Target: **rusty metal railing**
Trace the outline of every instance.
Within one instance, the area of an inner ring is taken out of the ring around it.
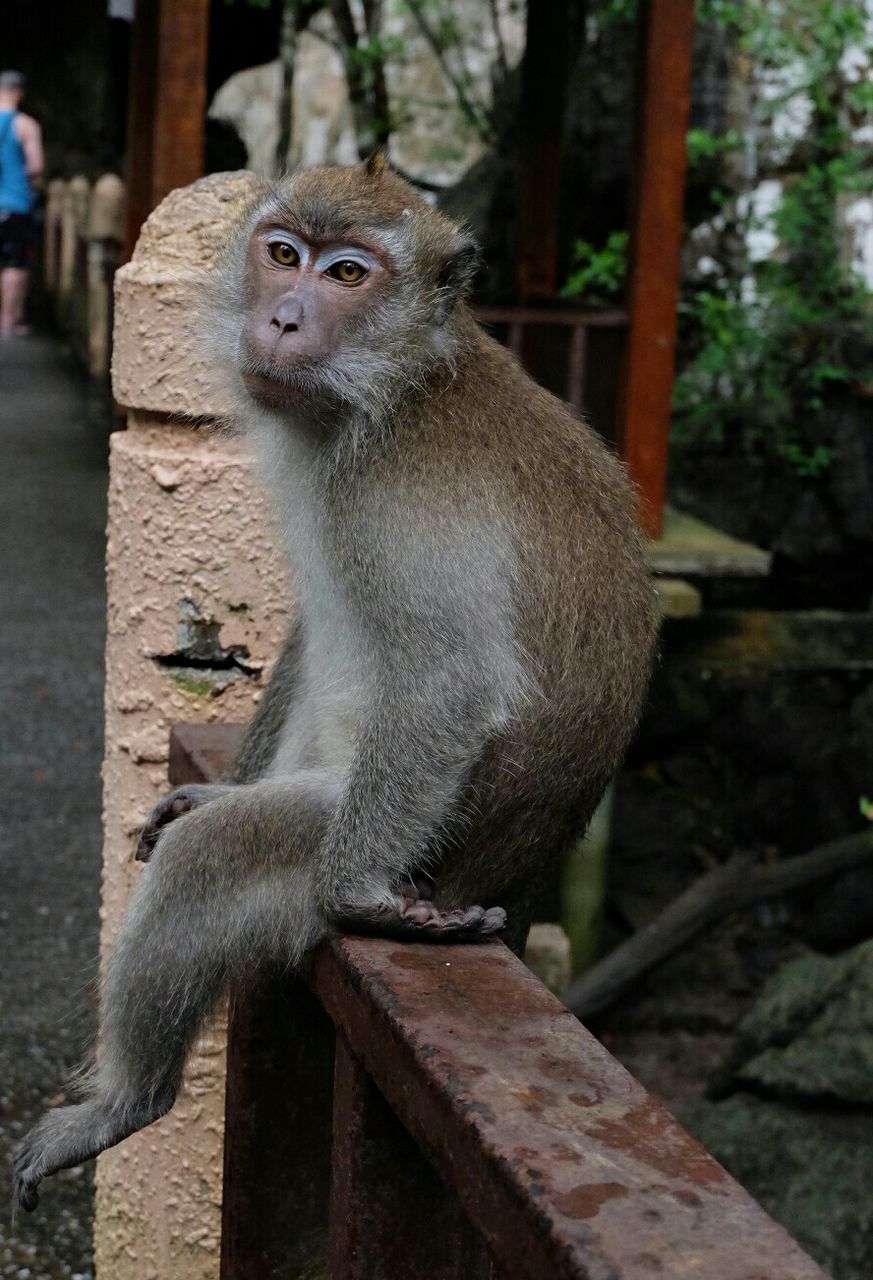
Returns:
[[[530,330],[548,328],[570,331],[566,365],[566,380],[564,398],[579,412],[585,407],[585,387],[587,367],[588,333],[591,328],[626,329],[628,322],[628,315],[623,309],[608,307],[528,307],[520,306],[504,307],[483,306],[475,308],[474,314],[483,326],[505,328],[505,344],[520,361],[524,362],[526,332]]]
[[[501,943],[450,948],[344,935],[319,946],[303,982],[276,975],[232,999],[229,1034],[221,1279],[228,1280],[329,1276],[331,1280],[545,1280],[827,1280],[821,1269]],[[171,738],[170,782],[215,780],[229,761],[240,731],[233,726],[177,726]]]

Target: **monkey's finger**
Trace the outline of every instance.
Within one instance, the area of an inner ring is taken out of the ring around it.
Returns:
[[[155,841],[146,838],[141,834],[138,840],[134,855],[134,860],[140,862],[148,862],[153,851]]]

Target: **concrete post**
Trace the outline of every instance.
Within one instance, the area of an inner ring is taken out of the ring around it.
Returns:
[[[61,213],[61,226],[57,302],[59,320],[65,328],[69,328],[73,319],[72,313],[77,280],[77,262],[80,250],[80,238],[86,233],[90,184],[84,176],[78,175],[66,182]]]
[[[88,215],[88,368],[93,379],[102,380],[108,378],[111,343],[113,274],[120,261],[121,245],[124,234],[125,198],[125,183],[116,174],[103,174],[95,183],[91,193]]]
[[[182,721],[245,721],[250,715],[287,624],[289,585],[245,446],[202,425],[221,410],[208,362],[191,339],[192,303],[236,214],[253,189],[252,174],[213,175],[169,195],[145,223],[132,261],[117,273],[112,387],[117,400],[128,410],[128,429],[112,436],[110,479],[104,831],[103,951],[111,945],[140,867],[131,860],[136,831],[148,809],[165,790],[170,725]],[[98,1162],[95,1249],[98,1280],[218,1280],[219,1264],[224,1078],[223,1031],[220,1025],[205,1035],[190,1064],[183,1094],[170,1116],[103,1156]],[[195,645],[202,656],[204,642],[216,651],[214,668],[188,662]]]
[[[61,224],[66,185],[64,179],[54,179],[47,184],[46,193],[46,204],[43,231],[43,271],[46,290],[53,295],[58,290]]]

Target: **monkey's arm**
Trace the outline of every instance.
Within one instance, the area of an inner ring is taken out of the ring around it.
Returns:
[[[302,625],[298,617],[292,624],[270,679],[247,730],[230,775],[230,781],[236,783],[251,782],[262,776],[274,757],[297,685],[302,642]]]

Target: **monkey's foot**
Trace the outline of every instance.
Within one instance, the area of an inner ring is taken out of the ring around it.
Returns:
[[[14,1192],[21,1207],[30,1213],[36,1208],[39,1198],[37,1188],[43,1179],[63,1169],[73,1167],[91,1159],[164,1115],[173,1104],[171,1099],[163,1103],[158,1102],[119,1109],[92,1101],[77,1105],[57,1108],[49,1112],[21,1143],[16,1152],[14,1166]]]
[[[400,937],[412,940],[454,943],[481,940],[497,933],[506,926],[506,912],[500,907],[485,908],[476,905],[465,908],[442,910],[429,899],[407,897],[397,892],[393,897],[393,905],[380,905],[354,912],[344,917],[342,922],[352,928],[387,936]]]
[[[219,784],[189,784],[180,787],[165,796],[152,808],[145,821],[139,837],[135,854],[135,860],[145,862],[149,860],[159,837],[165,827],[179,817],[227,793],[232,787]]]

